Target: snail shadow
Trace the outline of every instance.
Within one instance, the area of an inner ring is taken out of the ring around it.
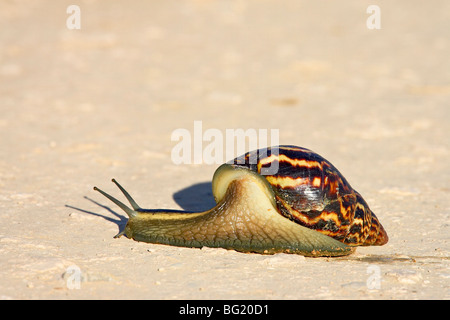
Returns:
[[[173,194],[173,199],[183,210],[188,211],[192,211],[199,212],[208,210],[212,208],[216,205],[212,192],[212,182],[205,182],[203,183],[198,183],[191,186],[185,188]]]
[[[67,208],[73,209],[83,213],[89,214],[95,216],[100,217],[108,221],[115,223],[118,227],[120,232],[124,229],[128,219],[127,217],[121,214],[120,214],[113,210],[109,207],[105,205],[103,205],[96,201],[86,196],[84,198],[95,204],[100,207],[105,209],[118,218],[116,219],[112,218],[108,216],[98,213],[75,207],[67,204],[64,206]]]
[[[212,194],[212,187],[211,182],[205,182],[203,183],[198,183],[175,192],[172,197],[175,202],[181,207],[183,211],[190,212],[197,212],[209,210],[214,207],[216,203]],[[121,233],[125,227],[128,220],[128,216],[117,212],[106,205],[104,205],[86,196],[84,198],[98,206],[110,212],[115,218],[91,211],[79,208],[66,204],[65,207],[76,210],[80,212],[103,218],[108,221],[115,223],[119,229],[119,233]],[[158,211],[160,210],[171,211],[167,208],[161,208],[159,209],[152,209],[147,211]],[[180,210],[172,210],[176,212]]]

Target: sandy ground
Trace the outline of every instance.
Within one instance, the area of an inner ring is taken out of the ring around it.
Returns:
[[[67,9],[74,1],[1,1],[0,10],[0,298],[5,299],[311,299],[450,299],[449,241],[450,151],[449,144],[450,122],[450,3],[446,1],[375,1],[381,10],[381,29],[367,29],[369,1],[207,1],[90,1],[76,1],[81,10],[81,30],[67,29]],[[217,164],[173,164],[171,132],[182,127],[192,132],[195,120],[202,121],[203,129],[279,129],[279,143],[309,147],[331,161],[364,197],[387,230],[391,240],[383,247],[359,247],[354,255],[342,258],[310,258],[285,254],[268,256],[215,249],[194,249],[139,243],[126,238],[113,239],[126,222],[125,214],[91,188],[95,185],[123,199],[110,180],[113,176],[124,185],[143,207],[200,210],[214,205],[209,185]]]

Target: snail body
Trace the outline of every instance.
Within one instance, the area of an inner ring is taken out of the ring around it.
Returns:
[[[129,194],[117,181],[113,180],[130,203],[132,209],[98,188],[94,188],[112,201],[127,213],[129,219],[124,229],[116,237],[123,235],[138,241],[188,247],[219,247],[244,252],[252,252],[270,254],[281,252],[301,254],[307,256],[340,256],[352,253],[356,245],[381,245],[387,242],[387,234],[360,194],[353,190],[337,169],[326,160],[310,150],[293,146],[279,146],[270,148],[255,150],[220,166],[214,174],[212,182],[213,194],[217,204],[214,208],[203,212],[187,212],[171,210],[157,210],[141,209]]]

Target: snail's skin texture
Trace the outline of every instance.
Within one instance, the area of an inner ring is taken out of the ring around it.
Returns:
[[[292,201],[280,192],[279,187],[271,184],[270,177],[280,179],[282,174],[287,174],[282,154],[293,151],[289,148],[298,148],[297,152],[307,149],[290,146],[276,147],[279,169],[276,174],[264,176],[257,171],[274,159],[267,162],[267,152],[275,149],[266,149],[256,165],[239,161],[239,164],[232,163],[241,158],[236,158],[233,162],[221,165],[215,172],[212,183],[213,192],[217,205],[206,212],[187,212],[171,210],[157,210],[141,209],[123,187],[113,180],[131,204],[132,209],[98,188],[94,188],[115,203],[127,213],[129,219],[123,231],[115,237],[123,235],[138,241],[186,247],[219,247],[244,252],[252,252],[264,254],[285,253],[293,253],[308,256],[342,256],[354,252],[354,245],[381,244],[387,240],[387,236],[379,223],[375,226],[364,226],[366,219],[357,217],[354,224],[347,221],[340,211],[342,207],[346,213],[351,209],[342,206],[342,202],[333,198],[333,192],[328,192],[321,205],[327,214],[318,215],[319,203],[306,203],[301,193]],[[342,218],[345,231],[340,233],[326,228],[320,228],[327,217],[337,225]],[[295,211],[302,205],[304,210],[303,214],[308,216],[308,211],[313,214],[309,225],[301,221],[301,215]],[[365,203],[354,201],[356,205],[350,206],[364,211],[364,215],[371,213],[364,208]],[[306,180],[297,180],[298,185],[302,185],[300,191],[305,190]],[[331,208],[337,210],[337,204],[341,205],[338,212],[332,212]],[[330,167],[332,172],[340,175],[334,167]],[[318,221],[319,225],[314,231],[314,221]],[[293,191],[284,187],[291,197]],[[324,159],[308,150],[313,155],[318,156],[317,160]],[[353,235],[365,232],[362,237]],[[376,239],[366,243],[367,238]],[[306,193],[310,194],[313,188]],[[309,200],[318,200],[313,197]]]

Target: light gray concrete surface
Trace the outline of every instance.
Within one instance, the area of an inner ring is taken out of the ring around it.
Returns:
[[[450,120],[450,3],[446,1],[376,1],[381,11],[381,29],[367,29],[369,1],[194,1],[2,1],[0,7],[0,298],[5,299],[303,299],[450,299],[449,240],[450,151],[449,146]],[[308,147],[331,161],[364,197],[387,230],[391,240],[383,247],[359,247],[354,255],[342,258],[311,258],[282,254],[271,256],[245,254],[219,249],[192,249],[140,243],[124,238],[112,239],[125,221],[125,214],[91,188],[95,185],[119,197],[110,179],[114,177],[123,184],[144,208],[205,209],[213,204],[209,183],[217,164],[173,164],[171,133],[179,127],[192,131],[195,120],[202,121],[203,129],[279,129],[280,143]],[[66,25],[68,6],[75,3],[81,8],[81,30],[69,30]],[[74,280],[73,269],[82,272],[78,289]]]

